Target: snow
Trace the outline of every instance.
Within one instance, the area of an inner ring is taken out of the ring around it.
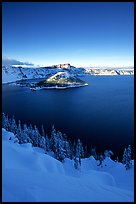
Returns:
[[[44,78],[49,74],[53,75],[51,74],[56,74],[56,77],[54,78],[55,75],[50,79],[59,79],[60,75],[62,79],[63,76],[65,79],[68,78],[73,75],[74,76],[81,76],[85,74],[89,74],[97,76],[98,75],[106,75],[104,76],[113,75],[134,75],[134,69],[120,69],[116,68],[112,69],[106,68],[105,69],[101,68],[102,69],[96,68],[77,68],[70,65],[67,65],[71,67],[66,71],[64,73],[63,69],[63,65],[62,68],[48,68],[31,66],[25,65],[20,68],[14,65],[15,66],[2,66],[2,83],[5,83],[14,82],[18,80],[25,79]]]
[[[2,69],[2,82],[3,84],[11,82],[15,82],[15,81],[24,79],[28,79],[43,78],[43,79],[49,74],[55,74],[58,70],[54,68],[50,69],[42,68],[34,68],[36,67],[30,68],[26,67],[21,68],[9,66],[3,66]]]
[[[57,73],[51,77],[50,76],[50,80],[54,79],[59,76],[61,78],[69,78],[70,76],[71,75],[67,72],[59,72]]]
[[[73,202],[115,202],[134,202],[134,190],[133,186],[134,176],[134,167],[128,170],[126,170],[122,163],[114,162],[110,158],[106,158],[105,162],[103,167],[98,167],[97,162],[92,156],[81,160],[81,169],[77,170],[74,168],[73,161],[67,158],[64,163],[59,162],[59,161],[47,154],[45,154],[43,149],[36,147],[32,147],[31,143],[25,144],[21,144],[15,143],[15,137],[12,132],[8,132],[4,129],[2,129],[2,202],[49,202],[53,201],[60,202]]]
[[[45,87],[46,86],[42,87],[38,87],[30,88],[30,89],[35,91],[39,90],[52,89],[62,89],[60,90],[65,89],[72,88],[76,87],[74,88],[78,87],[82,87],[88,85],[87,83],[83,84],[70,84],[66,86],[60,87],[56,85],[55,86]]]

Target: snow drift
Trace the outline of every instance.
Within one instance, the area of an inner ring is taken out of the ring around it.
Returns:
[[[101,202],[111,202],[115,201],[124,202],[134,202],[134,191],[133,186],[134,174],[133,165],[130,170],[126,171],[124,167],[121,163],[116,163],[109,158],[105,161],[106,167],[101,168],[97,166],[97,161],[93,157],[82,159],[81,169],[77,170],[74,168],[73,161],[67,158],[64,163],[62,163],[50,156],[44,153],[44,149],[33,147],[30,143],[26,144],[18,144],[13,133],[8,132],[4,129],[2,129],[2,202],[43,202],[52,201],[63,202],[61,201],[68,202],[79,202],[83,201],[94,202],[98,201]]]

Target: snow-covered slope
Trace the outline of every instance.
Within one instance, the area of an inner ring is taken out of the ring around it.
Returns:
[[[112,75],[134,75],[134,69],[130,68],[132,69],[127,69],[123,68],[125,69],[121,69],[113,68],[115,69],[111,68],[113,69],[107,68],[86,68],[85,71],[85,73],[97,76],[98,75],[105,75],[103,76]]]
[[[58,69],[54,68],[55,69],[51,68],[53,69],[45,68],[23,68],[8,66],[3,66],[2,69],[2,83],[14,82],[15,81],[23,79],[27,79],[40,78],[45,78],[46,76],[46,75],[50,74],[54,74],[59,71]]]
[[[64,201],[73,201],[78,202],[82,201],[95,202],[97,201],[102,202],[110,202],[114,201],[127,202],[133,202],[134,200],[133,179],[134,181],[134,171],[133,166],[130,170],[126,171],[124,167],[121,163],[116,163],[108,158],[105,162],[108,165],[103,168],[97,167],[97,161],[93,157],[82,159],[81,171],[74,169],[73,162],[72,160],[66,159],[64,163],[62,163],[50,156],[44,153],[43,149],[37,148],[32,147],[30,143],[21,145],[15,142],[15,138],[13,134],[8,132],[4,129],[2,129],[2,201],[17,202],[15,201],[22,202],[20,201],[29,202],[39,202],[56,201],[60,202]]]
[[[67,70],[71,75],[78,76],[85,74],[98,75],[133,75],[134,73],[134,69],[111,69],[107,68],[103,69],[93,68],[77,68],[68,64],[64,65],[59,64],[61,65],[56,65],[49,67],[32,67],[34,68],[26,67],[6,66],[2,66],[2,83],[15,82],[13,81],[24,79],[43,78],[47,76],[45,75],[52,74],[53,74]]]

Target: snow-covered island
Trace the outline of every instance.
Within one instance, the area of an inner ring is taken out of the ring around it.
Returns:
[[[82,164],[80,169],[78,170],[74,168],[74,161],[70,159],[66,158],[63,163],[59,161],[52,156],[51,152],[45,153],[44,149],[37,147],[33,147],[31,143],[19,144],[16,137],[13,133],[6,131],[3,127],[2,132],[2,202],[73,202],[134,202],[134,163],[132,163],[132,167],[127,171],[122,163],[111,160],[109,156],[105,158],[103,167],[98,166],[98,162],[97,162],[92,155],[88,158],[84,158],[80,160]]]
[[[66,71],[62,71],[64,72],[59,72],[50,77],[49,77],[46,79],[34,84],[33,87],[35,90],[38,89],[63,89],[68,88],[79,87],[87,85],[89,85],[80,79],[76,77],[71,75],[71,74]]]

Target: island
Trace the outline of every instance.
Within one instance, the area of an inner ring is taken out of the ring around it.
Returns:
[[[75,76],[72,75],[66,71],[62,71],[64,72],[59,72],[37,83],[36,83],[29,88],[32,90],[49,89],[64,89],[68,88],[79,87],[88,85],[88,84]]]

